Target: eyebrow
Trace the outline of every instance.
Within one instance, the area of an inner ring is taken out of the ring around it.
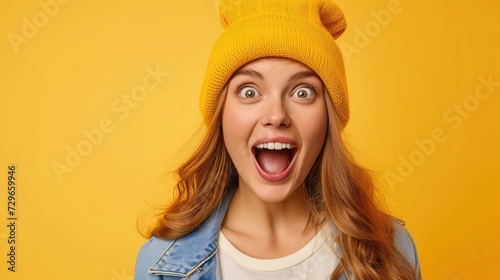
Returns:
[[[248,69],[239,69],[241,70],[237,70],[234,74],[233,77],[238,75],[242,75],[251,76],[259,79],[264,80],[264,76],[260,73],[254,70]]]
[[[289,81],[297,80],[310,77],[315,77],[321,80],[319,76],[314,72],[310,70],[303,70],[305,71],[300,71],[292,75],[289,79]],[[265,80],[264,76],[260,73],[254,70],[250,69],[240,69],[235,72],[233,76],[242,75],[251,76],[257,78],[261,80]]]
[[[297,80],[310,77],[315,77],[321,80],[319,76],[314,72],[309,70],[304,70],[306,71],[301,71],[294,74],[290,77],[289,81]]]

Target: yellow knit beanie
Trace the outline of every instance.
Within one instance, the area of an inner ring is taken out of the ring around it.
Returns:
[[[334,2],[326,0],[222,0],[219,8],[221,21],[224,31],[214,45],[207,68],[200,98],[200,109],[206,125],[208,125],[212,116],[216,101],[223,88],[235,71],[249,62],[264,57],[280,57],[292,59],[300,62],[307,66],[317,73],[325,85],[329,93],[335,109],[343,125],[347,124],[349,117],[348,97],[343,59],[335,40],[345,31],[346,23],[343,13]]]

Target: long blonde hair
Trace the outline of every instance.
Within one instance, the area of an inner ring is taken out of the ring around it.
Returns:
[[[396,247],[393,241],[395,234],[390,216],[382,211],[375,198],[375,189],[372,177],[368,171],[357,164],[345,145],[341,135],[342,127],[330,100],[326,98],[328,114],[328,133],[322,150],[305,181],[309,207],[312,214],[312,222],[317,225],[326,219],[334,223],[339,232],[333,237],[341,251],[340,262],[332,274],[331,279],[339,279],[342,274],[349,279],[414,279],[416,274],[413,266]],[[220,204],[229,184],[237,181],[237,176],[223,142],[221,122],[221,113],[227,91],[226,87],[219,96],[212,119],[207,128],[207,132],[199,147],[187,161],[177,169],[178,182],[175,187],[176,195],[172,204],[161,214],[156,225],[152,228],[147,237],[155,236],[167,239],[175,239],[195,230]]]

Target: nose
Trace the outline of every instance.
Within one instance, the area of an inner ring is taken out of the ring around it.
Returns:
[[[262,125],[266,127],[281,128],[290,126],[291,121],[287,113],[287,110],[285,102],[281,96],[277,96],[274,98],[270,98],[267,103],[265,107],[265,111],[262,118]]]

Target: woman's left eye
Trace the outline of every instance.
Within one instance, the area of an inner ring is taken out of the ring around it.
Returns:
[[[310,88],[306,87],[301,87],[297,89],[296,89],[293,94],[292,97],[299,98],[303,99],[312,97],[314,95],[314,91]]]

